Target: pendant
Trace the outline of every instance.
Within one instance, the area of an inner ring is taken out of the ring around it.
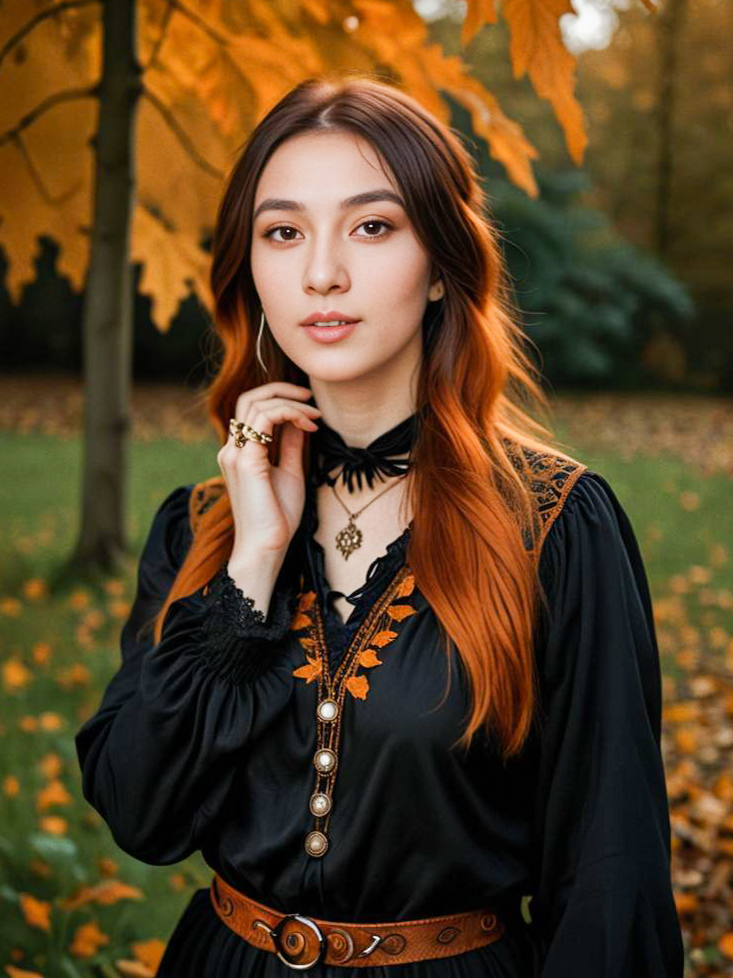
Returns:
[[[346,560],[350,554],[361,546],[363,537],[362,533],[354,522],[353,516],[350,516],[347,526],[340,531],[335,538],[337,547],[344,557]]]

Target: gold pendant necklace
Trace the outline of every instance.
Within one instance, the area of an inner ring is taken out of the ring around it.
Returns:
[[[399,478],[391,485],[377,495],[358,511],[352,513],[338,496],[335,489],[335,485],[331,486],[335,496],[350,516],[347,525],[338,532],[335,538],[337,548],[346,560],[350,554],[361,546],[363,538],[362,532],[356,525],[354,521],[373,502],[400,482],[406,475]]]

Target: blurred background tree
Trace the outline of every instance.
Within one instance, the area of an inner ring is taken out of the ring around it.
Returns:
[[[367,72],[400,85],[462,134],[480,167],[516,289],[519,311],[549,386],[733,391],[733,298],[729,273],[733,236],[733,191],[730,3],[723,0],[575,0],[578,10],[595,11],[605,24],[597,51],[574,38],[571,0],[361,0],[235,3],[230,0],[141,0],[129,6],[129,51],[120,49],[121,28],[114,28],[116,67],[104,58],[105,21],[121,7],[92,0],[37,3],[35,14],[17,4],[0,7],[0,184],[0,352],[5,371],[42,367],[83,372],[87,386],[87,440],[79,556],[108,564],[125,545],[123,528],[126,430],[132,377],[206,382],[213,350],[207,273],[212,225],[224,177],[248,131],[277,99],[304,77],[340,71]],[[92,187],[110,189],[111,166],[100,167],[99,136],[107,120],[112,133],[126,132],[129,163],[118,163],[106,230],[99,223],[99,206],[92,207]],[[105,101],[105,74],[117,71],[117,104]],[[89,278],[95,241],[103,260]],[[101,281],[96,305],[89,302],[94,281]],[[117,241],[112,259],[100,242]],[[100,305],[109,326],[100,329]]]

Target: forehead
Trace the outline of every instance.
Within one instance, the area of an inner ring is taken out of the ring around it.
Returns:
[[[359,191],[384,186],[397,187],[390,169],[370,143],[356,134],[340,132],[302,133],[285,141],[272,154],[260,175],[255,196],[255,206],[267,196],[288,196],[303,202],[308,207],[332,202],[336,204],[344,198]]]

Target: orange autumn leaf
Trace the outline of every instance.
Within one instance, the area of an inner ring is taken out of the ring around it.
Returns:
[[[461,30],[461,44],[465,46],[469,44],[484,24],[496,24],[498,20],[497,5],[497,0],[468,0],[467,11]]]
[[[132,960],[123,959],[119,959],[114,962],[118,973],[125,978],[154,978],[155,974],[154,970],[141,962]]]
[[[7,797],[15,797],[19,794],[20,788],[20,783],[17,777],[13,775],[8,775],[3,779],[2,786],[3,793]]]
[[[345,685],[348,691],[356,698],[364,700],[367,696],[369,689],[369,682],[365,676],[352,676],[346,680]]]
[[[664,720],[668,722],[689,722],[699,719],[701,712],[701,703],[695,699],[666,704],[663,712]]]
[[[538,95],[549,101],[565,133],[567,146],[574,161],[582,164],[588,139],[586,133],[582,108],[575,95],[575,58],[564,42],[559,23],[561,16],[575,12],[570,0],[504,0],[501,11],[511,30],[510,49],[514,78],[519,80],[527,73]]]
[[[49,752],[37,761],[36,767],[40,774],[48,780],[56,778],[60,773],[63,768],[63,763],[59,755],[53,752]]]
[[[56,713],[47,711],[39,715],[38,722],[40,729],[47,731],[57,731],[66,725],[66,722],[63,717]]]
[[[25,581],[22,586],[21,590],[24,597],[30,600],[36,600],[46,595],[47,591],[46,586],[46,582],[40,578],[32,578]]]
[[[68,606],[73,610],[82,610],[88,606],[91,600],[88,592],[80,589],[71,594],[68,600]]]
[[[78,891],[68,898],[59,901],[59,905],[64,909],[69,910],[88,903],[96,903],[100,905],[111,905],[122,899],[144,900],[144,894],[139,888],[114,879],[106,879],[92,886],[82,886]]]
[[[359,665],[369,668],[383,664],[381,660],[378,658],[376,650],[369,648],[367,648],[360,653],[359,658]]]
[[[34,663],[40,665],[44,665],[49,661],[52,651],[50,644],[44,641],[38,641],[31,646],[31,657]]]
[[[682,892],[674,891],[674,898],[678,914],[683,915],[688,915],[693,913],[698,909],[699,901],[697,894],[690,892]]]
[[[309,664],[293,670],[293,676],[305,679],[308,684],[315,679],[321,672],[321,665],[320,661],[307,655],[306,656]]]
[[[68,947],[69,953],[75,957],[90,957],[94,955],[100,947],[109,943],[109,937],[102,932],[94,921],[79,925],[74,932],[72,940]]]
[[[115,861],[108,857],[100,857],[97,861],[97,865],[102,876],[109,877],[114,875],[118,870],[118,865]]]
[[[158,939],[151,939],[144,941],[136,941],[131,944],[131,950],[136,960],[146,965],[154,971],[157,971],[166,946],[164,942]]]
[[[19,896],[20,907],[24,920],[29,926],[50,932],[51,928],[49,919],[49,915],[51,910],[51,904],[46,901],[39,900],[27,893],[21,892]]]
[[[682,727],[675,732],[675,742],[677,747],[681,752],[691,754],[696,752],[700,746],[698,734],[696,729],[692,727]]]
[[[401,621],[408,617],[417,613],[417,609],[409,605],[405,604],[400,605],[392,604],[386,610],[388,615],[392,618],[398,621]]]
[[[33,874],[41,878],[47,879],[52,875],[53,871],[51,867],[46,863],[39,859],[33,859],[28,862],[28,867]]]
[[[33,675],[19,659],[15,658],[11,658],[2,663],[2,680],[3,686],[7,692],[11,692],[22,689],[33,679]]]
[[[61,687],[67,689],[76,687],[89,685],[92,678],[91,672],[87,667],[80,663],[76,663],[56,673],[55,680],[56,684]]]
[[[381,648],[392,642],[397,637],[397,633],[388,629],[379,631],[370,641],[373,644]]]
[[[16,617],[20,615],[22,608],[21,602],[18,599],[6,596],[0,599],[0,613],[13,617]]]
[[[733,959],[733,932],[729,931],[722,935],[718,942],[718,948],[728,958]]]
[[[51,815],[40,818],[38,824],[40,830],[49,834],[58,835],[66,835],[68,828],[68,824],[67,820],[59,816],[55,816]]]
[[[72,799],[66,788],[62,782],[58,780],[52,780],[43,788],[38,790],[35,797],[36,811],[42,811],[53,805],[67,805],[71,803]]]

